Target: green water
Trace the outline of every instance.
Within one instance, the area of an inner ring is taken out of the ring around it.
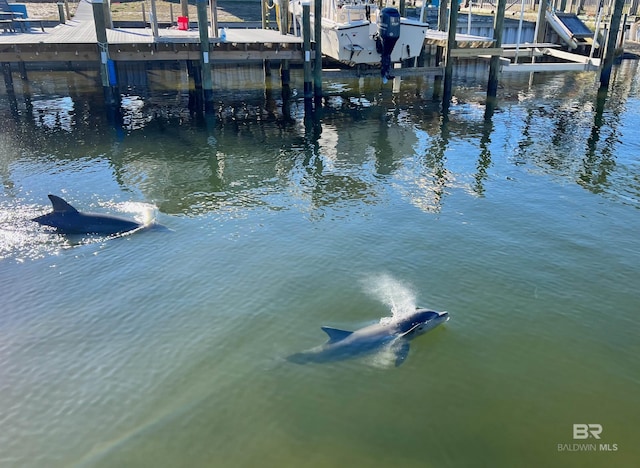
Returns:
[[[220,91],[217,118],[203,122],[185,112],[185,93],[167,90],[125,98],[122,126],[106,118],[89,86],[77,75],[33,75],[31,100],[1,96],[0,167],[0,465],[4,467],[345,467],[635,467],[640,461],[640,374],[639,355],[640,265],[640,85],[637,62],[623,62],[603,109],[598,109],[593,73],[504,77],[498,110],[489,124],[483,120],[483,82],[458,85],[449,120],[440,119],[428,82],[406,80],[396,94],[376,80],[329,83],[326,107],[316,120],[303,119],[303,105],[294,98],[285,120],[277,86],[265,94],[249,75]],[[398,369],[385,351],[359,359],[303,367],[286,361],[286,356],[323,343],[322,324],[353,330],[418,306],[450,311],[451,321],[413,342],[407,361]],[[28,219],[49,210],[47,193],[59,194],[80,209],[140,218],[151,215],[168,230],[149,230],[118,238],[69,239],[47,232]],[[573,424],[601,424],[600,439],[574,439]],[[294,91],[302,87],[294,74]]]

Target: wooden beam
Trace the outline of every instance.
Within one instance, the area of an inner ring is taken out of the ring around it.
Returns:
[[[483,57],[481,56],[501,56],[504,52],[504,48],[466,48],[462,49],[460,48],[456,48],[451,51],[451,57],[458,58]]]

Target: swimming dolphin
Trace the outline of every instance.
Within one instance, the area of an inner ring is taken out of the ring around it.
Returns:
[[[60,197],[49,194],[48,196],[51,201],[53,207],[53,211],[44,215],[35,218],[32,220],[38,223],[56,228],[58,232],[65,234],[101,234],[110,235],[122,233],[134,230],[143,227],[143,225],[134,221],[119,217],[109,215],[92,213],[84,213],[80,212]]]
[[[409,351],[409,342],[414,338],[427,332],[448,320],[450,315],[446,312],[437,312],[419,308],[412,313],[386,323],[377,323],[352,332],[328,327],[322,327],[329,337],[327,342],[315,348],[291,355],[287,359],[292,362],[302,364],[313,362],[325,362],[343,360],[374,352],[388,345],[395,355],[395,365],[400,366],[406,358]]]

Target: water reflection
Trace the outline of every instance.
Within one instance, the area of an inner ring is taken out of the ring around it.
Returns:
[[[514,162],[518,164],[531,164],[537,170],[557,176],[570,178],[594,193],[610,192],[610,175],[620,171],[617,160],[623,143],[622,134],[622,116],[626,113],[629,99],[637,101],[637,92],[632,92],[638,81],[637,73],[638,61],[624,63],[618,70],[614,86],[608,90],[597,90],[590,74],[562,75],[544,88],[534,87],[522,100],[525,105],[522,132]],[[628,192],[630,188],[618,187],[612,191],[619,195],[623,192]],[[555,92],[562,92],[562,99],[557,98]]]
[[[43,85],[23,83],[31,92],[6,99],[4,138],[20,148],[19,155],[3,155],[2,176],[5,188],[13,185],[11,161],[52,159],[60,164],[80,158],[108,160],[113,177],[123,189],[140,193],[140,197],[156,204],[164,213],[196,215],[212,211],[264,206],[281,210],[283,193],[295,197],[298,208],[323,215],[326,208],[381,201],[390,185],[424,212],[440,212],[448,192],[461,187],[475,196],[485,196],[493,154],[516,140],[510,163],[573,180],[593,192],[610,192],[611,174],[619,169],[616,162],[621,136],[621,117],[625,111],[625,102],[638,86],[637,64],[621,68],[608,97],[596,94],[590,74],[568,73],[541,78],[543,84],[514,81],[493,114],[483,116],[481,87],[457,89],[457,103],[450,114],[441,117],[422,79],[404,80],[398,94],[364,79],[336,84],[320,109],[307,114],[302,101],[298,99],[295,76],[291,88],[279,94],[272,82],[263,90],[238,93],[237,88],[221,95],[216,114],[206,118],[189,113],[187,94],[172,91],[136,90],[124,95],[119,111],[111,115],[76,83],[67,81],[68,96],[61,96],[57,85],[51,86],[59,95],[42,95]],[[624,193],[637,193],[637,188],[621,188]]]

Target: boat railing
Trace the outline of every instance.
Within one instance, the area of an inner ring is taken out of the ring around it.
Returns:
[[[342,1],[330,0],[332,1],[323,5],[323,16],[337,23],[345,24],[362,21],[369,21],[375,23],[377,20],[378,9],[376,4],[362,3],[346,3]]]

